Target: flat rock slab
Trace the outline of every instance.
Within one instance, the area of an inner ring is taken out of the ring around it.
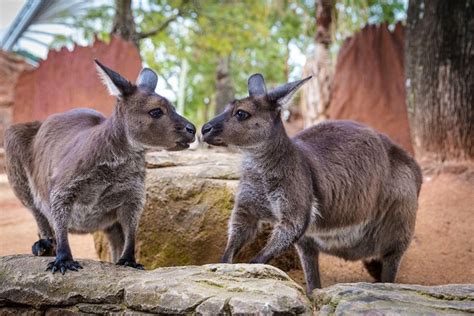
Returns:
[[[163,268],[148,271],[143,271],[118,266],[108,263],[86,260],[79,260],[85,269],[75,272],[70,271],[65,274],[46,272],[44,267],[54,258],[48,257],[36,257],[25,255],[0,257],[0,314],[14,313],[19,311],[32,314],[45,312],[49,314],[80,313],[112,313],[133,312],[175,314],[215,314],[219,313],[238,314],[312,314],[312,306],[301,288],[282,271],[271,266],[265,265],[237,264],[233,265],[222,264]]]
[[[313,294],[315,306],[315,310],[318,315],[435,315],[446,314],[453,315],[474,313],[474,285],[470,284],[431,286],[408,285],[402,284],[391,284],[352,283],[348,284],[339,284],[320,290],[315,290]]]

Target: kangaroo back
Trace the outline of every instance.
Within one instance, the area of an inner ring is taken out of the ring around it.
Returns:
[[[15,193],[23,204],[27,207],[31,207],[33,204],[33,199],[28,182],[28,174],[32,157],[32,143],[42,123],[43,122],[38,121],[16,124],[9,127],[5,133],[5,141],[4,143],[6,156],[6,170],[9,181]]]

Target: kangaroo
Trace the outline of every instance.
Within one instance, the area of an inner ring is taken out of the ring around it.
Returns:
[[[303,268],[308,293],[321,286],[318,259],[318,254],[322,252],[348,260],[362,260],[369,273],[376,281],[394,282],[402,256],[409,245],[414,231],[418,196],[422,181],[421,171],[415,160],[386,136],[365,125],[350,121],[326,121],[306,129],[292,138],[287,137],[280,114],[281,108],[287,104],[295,93],[310,77],[283,85],[268,92],[262,74],[253,74],[248,81],[249,97],[231,102],[224,111],[202,127],[203,140],[212,145],[223,146],[230,145],[239,147],[243,152],[242,174],[235,203],[230,220],[228,242],[222,259],[222,263],[232,263],[234,257],[244,245],[255,237],[260,223],[267,222],[273,224],[273,231],[266,245],[250,263],[266,263],[292,245],[296,247]]]
[[[63,274],[68,270],[76,271],[83,267],[73,258],[68,241],[68,233],[89,233],[99,230],[104,231],[109,241],[112,260],[120,265],[143,269],[142,265],[135,261],[135,237],[145,198],[145,148],[162,148],[170,150],[183,150],[195,139],[195,126],[178,114],[172,104],[165,98],[155,93],[158,78],[155,72],[147,68],[142,69],[135,85],[96,60],[97,71],[111,94],[118,99],[112,115],[107,119],[99,112],[89,109],[75,109],[64,113],[52,115],[42,122],[15,124],[8,128],[5,135],[6,169],[8,178],[16,195],[32,213],[37,223],[40,239],[31,247],[34,255],[56,255],[55,260],[46,267],[53,272],[59,271]]]

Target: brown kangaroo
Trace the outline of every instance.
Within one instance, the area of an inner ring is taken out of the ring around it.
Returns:
[[[266,263],[292,245],[296,246],[305,274],[308,293],[321,286],[317,259],[320,251],[349,260],[363,260],[368,271],[377,281],[394,282],[402,256],[410,244],[414,231],[418,196],[422,181],[421,171],[416,161],[386,136],[365,125],[350,121],[327,121],[306,129],[291,139],[287,136],[280,115],[281,109],[309,78],[286,84],[268,92],[262,75],[254,74],[248,80],[249,97],[230,103],[222,113],[203,126],[202,133],[205,141],[213,145],[233,145],[241,149],[245,155],[239,188],[229,224],[229,238],[222,262],[231,263],[234,257],[244,245],[255,237],[260,223],[268,222],[273,224],[273,232],[266,245],[251,262],[256,263]]]
[[[144,67],[134,85],[117,73],[96,61],[97,70],[111,94],[118,99],[112,116],[106,118],[99,112],[89,109],[75,109],[64,113],[52,115],[42,122],[35,122],[13,125],[5,133],[6,167],[8,178],[18,198],[32,212],[38,225],[40,240],[33,245],[32,250],[35,255],[50,255],[56,253],[56,260],[48,264],[48,269],[64,273],[68,270],[76,270],[83,267],[73,258],[68,241],[68,233],[89,233],[102,229],[108,237],[112,259],[120,265],[143,269],[135,260],[135,236],[145,198],[144,180],[145,176],[145,148],[154,147],[176,150],[186,149],[195,137],[195,126],[178,114],[168,100],[154,92],[157,82],[157,75],[150,69]]]

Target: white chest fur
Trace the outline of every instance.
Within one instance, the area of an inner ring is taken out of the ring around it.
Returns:
[[[356,224],[332,229],[323,229],[317,228],[313,222],[305,234],[312,237],[321,249],[321,250],[342,249],[347,248],[351,248],[357,245],[365,237],[366,231],[367,223],[363,222],[363,223]]]

